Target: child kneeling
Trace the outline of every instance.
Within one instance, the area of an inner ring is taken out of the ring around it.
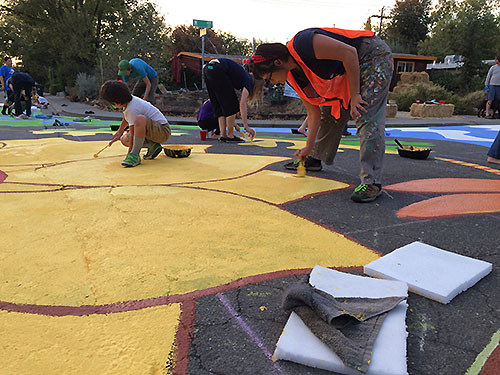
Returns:
[[[139,154],[142,147],[147,148],[147,152],[143,157],[144,160],[150,160],[155,158],[163,149],[161,144],[169,139],[171,134],[171,130],[167,120],[163,114],[154,106],[148,102],[138,97],[131,95],[129,89],[125,83],[118,81],[107,81],[102,86],[100,90],[100,97],[115,107],[123,109],[123,119],[119,128],[113,137],[111,143],[120,139],[123,145],[128,147],[128,154],[121,164],[125,167],[134,167],[142,163]],[[128,125],[130,130],[127,134],[123,134]]]

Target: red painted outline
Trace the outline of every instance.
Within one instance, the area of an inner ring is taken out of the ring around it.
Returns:
[[[185,293],[166,296],[155,297],[132,301],[119,302],[101,305],[87,305],[75,306],[53,305],[22,304],[0,301],[0,310],[11,312],[50,316],[83,316],[107,314],[118,313],[139,310],[151,307],[163,306],[174,303],[181,303],[218,293],[225,292],[249,285],[272,280],[283,277],[303,275],[312,271],[311,267],[302,269],[283,270],[240,278],[231,282],[217,286]],[[343,271],[354,270],[359,270],[363,267],[331,267],[334,269]]]
[[[500,373],[500,344],[498,344],[494,350],[490,355],[484,364],[479,374],[482,375],[499,375]]]

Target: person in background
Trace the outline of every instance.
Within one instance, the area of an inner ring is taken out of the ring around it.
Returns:
[[[48,100],[44,97],[40,95],[38,95],[36,87],[33,87],[32,92],[32,96],[34,104],[37,108],[44,108],[44,109],[48,108],[49,104]]]
[[[491,119],[493,118],[493,113],[491,113],[491,105],[495,99],[500,99],[500,53],[495,58],[495,63],[489,70],[485,82],[485,87],[488,88],[488,94],[486,106],[486,118]]]
[[[155,93],[158,86],[158,76],[156,71],[144,61],[138,58],[134,58],[129,61],[125,59],[120,61],[118,65],[118,75],[121,76],[124,82],[128,82],[129,78],[134,78],[138,80],[133,90],[132,95],[137,96],[142,96],[142,99],[147,101],[154,105],[155,103]]]
[[[144,160],[151,160],[157,157],[163,149],[161,144],[169,139],[171,135],[171,129],[167,120],[163,114],[154,106],[150,103],[138,97],[131,95],[126,84],[119,81],[107,81],[100,87],[100,97],[115,107],[123,110],[123,119],[121,125],[112,138],[111,143],[121,140],[122,144],[128,148],[128,153],[121,165],[125,167],[134,167],[141,164],[140,152],[143,147],[147,147],[147,152],[143,157]],[[123,134],[128,125],[130,129],[128,134]]]
[[[208,131],[211,137],[214,137],[220,135],[220,131],[217,118],[214,114],[210,100],[206,100],[203,104],[198,113],[197,118],[197,122],[199,127],[204,130]]]
[[[11,77],[14,72],[12,65],[12,59],[7,56],[4,59],[4,65],[0,69],[0,83],[1,85],[0,89],[4,94],[4,99],[2,111],[2,115],[6,115],[8,107],[8,93],[11,89],[7,86],[7,80]]]
[[[29,119],[31,115],[31,104],[32,106],[31,98],[33,86],[35,85],[35,81],[33,79],[29,74],[22,72],[14,72],[10,78],[9,81],[12,86],[14,93],[14,104],[15,114],[16,118],[21,119]],[[26,104],[26,115],[23,114],[22,103],[22,97],[24,97]]]
[[[488,155],[487,160],[488,163],[499,164],[500,164],[500,130],[496,137],[487,154]]]
[[[360,138],[361,183],[353,192],[351,199],[356,202],[370,202],[379,197],[382,191],[382,176],[383,158],[385,151],[385,114],[390,82],[392,77],[393,67],[392,54],[389,47],[371,31],[367,30],[354,31],[335,28],[311,28],[298,32],[286,46],[280,43],[266,43],[259,46],[251,60],[251,69],[255,77],[269,80],[273,83],[289,83],[301,98],[307,110],[308,124],[308,135],[305,147],[295,153],[298,160],[305,161],[305,168],[311,170],[322,170],[321,162],[332,164],[339,145],[343,130],[350,116],[356,120],[357,134]],[[298,161],[285,166],[289,169],[297,169]]]
[[[213,110],[218,120],[220,132],[220,136],[219,140],[223,142],[245,142],[234,134],[236,114],[240,113],[242,122],[246,131],[254,137],[255,131],[249,127],[247,115],[248,115],[247,102],[253,103],[262,97],[264,82],[263,80],[255,80],[251,74],[243,67],[239,64],[229,59],[223,58],[214,59],[204,66],[203,71],[208,92]],[[235,90],[241,90],[241,97],[239,103]]]

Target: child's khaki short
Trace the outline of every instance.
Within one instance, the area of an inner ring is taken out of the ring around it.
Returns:
[[[150,140],[156,143],[162,143],[166,141],[170,138],[171,134],[171,129],[169,124],[163,124],[157,121],[147,118],[146,121],[146,139]]]

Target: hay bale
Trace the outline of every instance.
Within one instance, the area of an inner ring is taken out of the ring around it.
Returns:
[[[398,108],[397,104],[387,104],[386,109],[386,118],[392,118],[396,117]]]
[[[412,73],[408,72],[403,72],[402,74],[401,72],[400,82],[403,84],[411,85],[413,82],[413,77]],[[399,83],[398,84],[399,86]]]
[[[430,82],[428,73],[424,71],[422,72],[416,72],[412,73],[413,75],[413,82],[415,83],[419,83]]]
[[[410,116],[414,117],[425,118],[443,118],[452,117],[454,109],[454,104],[421,104],[413,103],[410,108]]]

